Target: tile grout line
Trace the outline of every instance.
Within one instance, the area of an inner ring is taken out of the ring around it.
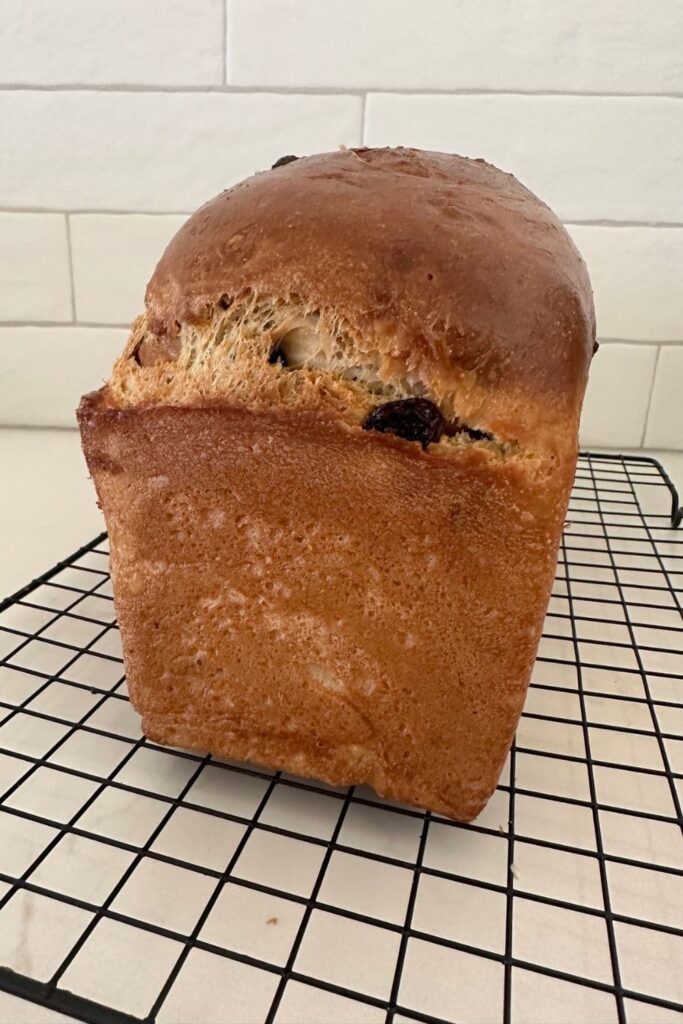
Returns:
[[[77,318],[75,292],[74,259],[73,261],[73,245],[71,231],[70,214],[65,212],[66,237],[67,241],[67,253],[70,287],[71,322],[73,324],[77,323]]]
[[[153,218],[158,217],[190,217],[195,210],[190,209],[186,210],[152,209],[121,207],[112,208],[104,207],[65,208],[61,207],[33,205],[24,205],[4,206],[0,203],[0,214],[38,214],[65,213],[71,216],[136,216]],[[618,229],[629,228],[672,230],[683,230],[683,221],[675,221],[651,219],[579,218],[573,217],[560,219],[565,227],[598,227]],[[358,94],[360,99],[367,100],[367,94]],[[365,129],[365,116],[362,127]]]
[[[0,83],[0,92],[42,93],[73,92],[135,94],[144,93],[185,94],[286,95],[342,96],[361,95],[405,98],[420,97],[496,97],[591,99],[612,100],[631,99],[648,101],[667,100],[675,101],[683,99],[683,92],[608,92],[592,90],[582,91],[543,89],[521,89],[517,88],[499,89],[457,87],[453,89],[420,87],[405,89],[367,85],[335,85],[313,86],[307,85],[215,83],[193,84],[175,84],[161,83],[147,84],[127,82],[115,83],[85,83],[71,82],[51,84]]]
[[[366,144],[366,132],[367,110],[368,104],[367,99],[367,93],[365,93],[362,98],[360,132],[360,145],[363,146]]]
[[[78,327],[91,329],[95,328],[99,329],[126,330],[130,330],[130,324],[84,321],[76,320],[47,321],[25,321],[21,320],[5,321],[0,320],[0,328],[8,329],[12,328],[37,327],[49,329]]]
[[[617,220],[609,218],[574,218],[563,220],[563,224],[568,227],[578,226],[613,227],[650,228],[679,228],[683,227],[683,222],[651,219],[649,220],[625,219]]]
[[[650,415],[652,410],[652,405],[657,375],[658,367],[662,349],[661,345],[657,347],[654,364],[651,384],[649,392],[643,427],[640,440],[639,447],[644,447],[649,424]]]
[[[227,10],[228,0],[221,0],[222,10],[222,77],[224,86],[228,86],[228,58],[227,54],[228,38],[228,14]]]
[[[608,337],[601,337],[598,341],[606,346],[619,345],[633,347],[645,346],[650,347],[658,347],[680,346],[683,342],[677,339],[669,339],[665,340],[657,339],[628,339]]]

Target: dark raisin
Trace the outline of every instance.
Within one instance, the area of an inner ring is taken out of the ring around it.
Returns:
[[[285,155],[277,160],[273,165],[271,169],[275,169],[286,165],[299,159],[299,157],[294,155]]]
[[[271,364],[281,363],[285,368],[288,364],[285,355],[279,344],[276,344],[271,350],[268,357],[268,362]]]
[[[232,305],[232,299],[226,294],[222,294],[218,300],[218,305],[221,309],[226,310]]]
[[[431,443],[437,442],[446,429],[446,421],[434,403],[424,398],[412,398],[403,400],[392,401],[379,406],[372,410],[363,423],[363,429],[391,433],[410,441],[419,441],[424,449]]]

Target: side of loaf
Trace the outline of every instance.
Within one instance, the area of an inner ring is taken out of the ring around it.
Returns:
[[[593,304],[584,265],[554,214],[511,177],[482,162],[409,150],[357,150],[302,159],[249,179],[201,208],[172,240],[148,287],[146,306],[106,387],[83,398],[79,411],[83,447],[109,529],[114,590],[131,697],[149,738],[322,779],[332,784],[370,783],[379,793],[466,821],[477,815],[495,787],[519,718],[544,618],[576,457],[579,413],[594,341]]]

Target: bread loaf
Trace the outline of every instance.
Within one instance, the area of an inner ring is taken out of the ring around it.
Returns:
[[[114,591],[131,699],[151,739],[321,779],[336,785],[369,783],[378,793],[467,821],[477,815],[496,786],[522,707],[543,623],[576,460],[579,416],[596,334],[591,289],[583,261],[554,213],[513,178],[482,161],[405,149],[357,149],[286,161],[225,191],[194,214],[171,241],[147,288],[146,305],[105,388],[84,397],[79,410],[83,447],[109,530]]]

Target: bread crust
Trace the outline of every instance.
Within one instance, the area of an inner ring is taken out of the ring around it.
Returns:
[[[146,306],[106,387],[83,398],[79,411],[83,447],[109,530],[112,574],[130,695],[150,739],[323,779],[332,784],[369,783],[381,794],[462,820],[475,818],[494,789],[519,719],[543,623],[576,460],[579,416],[595,335],[591,289],[582,259],[553,213],[513,178],[482,161],[412,150],[356,149],[297,160],[244,181],[201,208],[170,242],[147,289]],[[446,420],[473,428],[427,446],[364,428],[375,405],[415,394],[435,403]],[[305,356],[295,367],[271,358],[274,345],[287,336]]]
[[[369,783],[381,794],[467,821],[477,815],[495,787],[521,710],[549,595],[571,470],[543,478],[541,467],[501,458],[477,444],[450,458],[387,435],[358,432],[315,418],[256,414],[222,405],[112,410],[97,393],[82,402],[80,416],[84,447],[109,527],[113,581],[131,698],[149,738],[316,777],[334,784]]]
[[[155,335],[174,337],[183,323],[208,324],[223,296],[233,301],[247,294],[273,296],[342,318],[356,337],[404,362],[408,368],[444,391],[456,391],[460,410],[496,434],[512,436],[525,445],[554,447],[564,429],[576,431],[595,335],[592,293],[585,265],[565,229],[550,209],[514,178],[482,160],[409,149],[360,149],[310,156],[256,175],[224,192],[198,210],[175,235],[156,268],[146,292],[148,329]]]

